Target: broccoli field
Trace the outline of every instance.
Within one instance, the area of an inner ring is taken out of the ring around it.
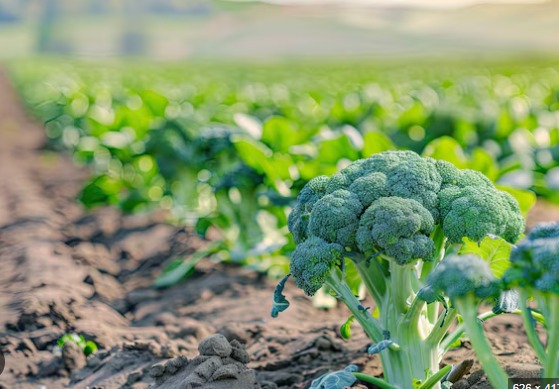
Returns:
[[[0,347],[6,361],[0,388],[326,388],[436,389],[445,388],[507,388],[508,378],[559,378],[559,153],[559,60],[543,58],[531,61],[517,59],[484,61],[432,60],[290,60],[258,63],[224,62],[81,61],[58,58],[8,61],[0,80]]]

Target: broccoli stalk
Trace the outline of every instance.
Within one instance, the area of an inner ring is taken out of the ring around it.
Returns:
[[[497,388],[506,388],[508,384],[508,377],[506,373],[499,364],[493,354],[490,346],[484,334],[481,323],[478,319],[477,309],[479,304],[473,295],[467,295],[460,298],[454,299],[453,302],[457,310],[461,315],[466,333],[475,351],[481,366],[488,377],[492,385]]]
[[[529,342],[543,365],[543,378],[551,378],[559,376],[559,334],[559,276],[559,222],[553,223],[543,223],[533,228],[530,232],[511,252],[511,265],[503,277],[504,282],[510,287],[518,289],[520,296],[520,308]],[[543,322],[547,337],[545,346],[540,340],[536,331],[536,325],[537,321]],[[528,306],[527,302],[531,296],[544,320],[538,320],[538,314]]]
[[[440,388],[439,367],[443,353],[441,343],[457,317],[456,305],[448,308],[448,297],[439,294],[444,290],[436,285],[424,286],[433,282],[431,276],[449,260],[444,256],[448,247],[459,248],[465,237],[478,243],[488,234],[500,236],[510,242],[515,242],[524,230],[524,222],[517,203],[511,196],[496,189],[490,181],[478,172],[458,169],[449,163],[421,157],[413,152],[396,151],[382,153],[354,162],[331,177],[321,176],[312,179],[301,191],[287,221],[296,246],[291,256],[290,268],[295,284],[310,297],[324,286],[346,305],[372,341],[367,352],[379,354],[388,387],[407,389],[415,385],[425,389]],[[351,261],[371,296],[379,314],[378,318],[372,316],[367,308],[362,307],[353,293],[345,273],[347,261]],[[467,308],[466,317],[476,317],[480,299],[463,301]],[[483,273],[486,269],[477,265],[477,257],[460,257],[471,268],[474,279],[476,271]],[[275,315],[288,306],[284,296],[276,290]],[[475,343],[484,348],[474,325],[466,328],[476,339]],[[453,276],[458,279],[463,275],[458,272]],[[459,300],[460,309],[466,309]]]

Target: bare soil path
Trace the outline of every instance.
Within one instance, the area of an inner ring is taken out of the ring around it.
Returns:
[[[204,244],[187,230],[166,224],[161,214],[123,216],[114,210],[103,208],[87,213],[74,200],[88,173],[74,166],[69,158],[43,149],[45,141],[42,128],[26,117],[5,75],[0,75],[0,348],[6,357],[6,367],[0,378],[0,389],[25,388],[146,388],[155,381],[150,372],[152,365],[182,355],[190,358],[196,355],[199,341],[216,332],[244,343],[252,359],[250,366],[256,369],[258,378],[265,388],[304,388],[313,379],[327,370],[341,368],[353,361],[369,374],[381,374],[377,359],[364,353],[369,342],[357,328],[351,341],[342,341],[337,330],[349,314],[343,307],[325,311],[313,309],[308,299],[291,286],[286,293],[293,306],[278,319],[270,320],[269,315],[274,284],[266,278],[245,269],[203,262],[189,281],[164,291],[153,290],[151,284],[165,261],[188,254]],[[496,353],[517,374],[531,374],[539,368],[527,345],[519,320],[507,317],[498,319],[486,325]],[[58,338],[65,333],[79,333],[98,344],[101,351],[86,359],[80,355],[61,355],[55,346]],[[453,363],[472,357],[473,353],[467,345],[451,352],[445,363]],[[485,387],[483,374],[473,373],[461,387]],[[559,218],[545,209],[540,214],[549,219]]]

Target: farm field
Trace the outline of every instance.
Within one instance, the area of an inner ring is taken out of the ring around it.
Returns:
[[[529,228],[542,221],[559,221],[559,62],[543,58],[540,62],[506,61],[480,64],[388,62],[320,63],[309,61],[274,64],[100,64],[61,60],[13,61],[0,78],[0,259],[0,347],[6,358],[6,367],[0,378],[1,388],[148,388],[173,388],[186,366],[183,357],[195,358],[200,341],[217,332],[244,345],[261,388],[305,388],[321,374],[356,364],[362,372],[378,377],[383,373],[378,355],[367,355],[368,336],[354,323],[350,340],[341,336],[340,327],[352,313],[342,304],[333,304],[326,292],[310,299],[289,280],[285,293],[292,306],[276,318],[270,316],[276,282],[289,271],[289,258],[300,243],[290,234],[288,217],[305,185],[316,176],[334,174],[354,161],[387,151],[408,150],[482,173],[516,200]],[[505,314],[486,321],[483,327],[496,358],[512,377],[537,377],[541,368],[518,315]],[[442,358],[444,366],[474,359],[470,372],[452,388],[490,388],[469,340],[465,338]],[[98,350],[88,356],[55,347],[62,336],[76,333],[95,343]],[[374,305],[369,296],[361,305]]]

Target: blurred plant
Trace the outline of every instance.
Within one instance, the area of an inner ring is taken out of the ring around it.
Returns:
[[[69,333],[62,336],[57,342],[57,346],[61,349],[63,348],[65,344],[70,343],[74,343],[79,346],[85,355],[88,356],[94,353],[99,349],[96,343],[92,341],[86,341],[83,335],[78,335],[73,333]]]

